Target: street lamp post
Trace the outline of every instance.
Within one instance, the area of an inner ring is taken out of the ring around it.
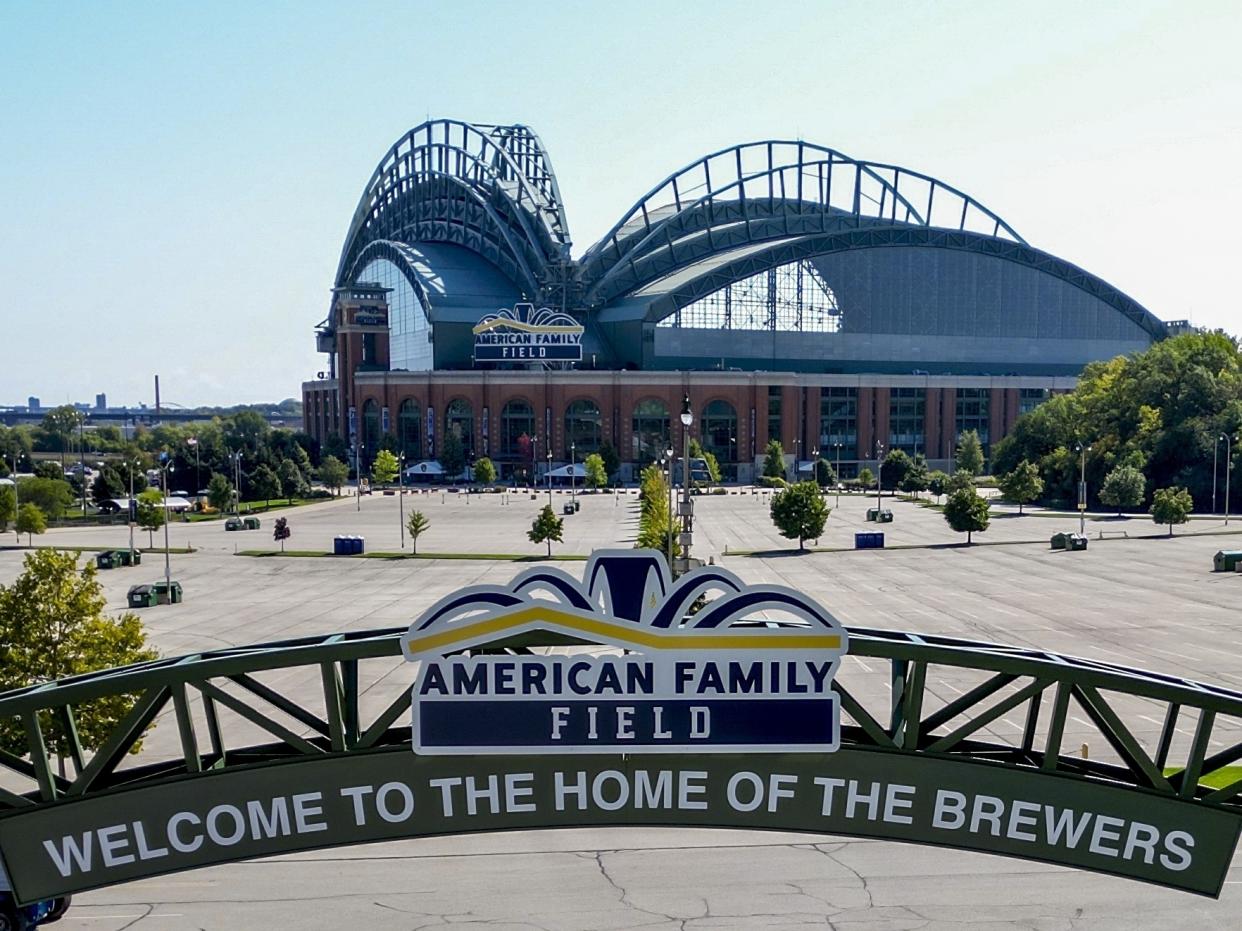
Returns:
[[[137,463],[132,461],[125,461],[124,464],[128,473],[129,483],[129,497],[127,509],[127,521],[129,529],[129,548],[131,556],[131,563],[134,550],[134,537],[135,521],[133,520],[134,506],[134,471],[137,467]]]
[[[690,566],[690,554],[692,542],[693,522],[693,508],[691,497],[689,458],[690,429],[694,419],[689,396],[685,394],[680,419],[683,426],[683,497],[681,519],[681,538],[683,566],[688,570]]]
[[[240,516],[240,465],[241,451],[239,450],[232,454],[232,458],[234,466],[234,486],[235,516]]]
[[[362,480],[360,464],[361,460],[361,454],[363,447],[363,443],[357,442],[355,445],[355,460],[356,492],[355,496],[356,500],[356,511],[360,512]]]
[[[1212,487],[1212,512],[1214,515],[1217,511],[1217,488],[1218,466],[1218,450],[1221,437],[1218,435],[1214,440],[1213,468]]]
[[[811,463],[812,467],[811,472],[811,477],[818,487],[818,474],[817,467],[819,459],[820,449],[816,446],[811,449]]]
[[[1231,449],[1232,435],[1226,434],[1221,437],[1226,443],[1226,455],[1225,472],[1226,474],[1224,507],[1224,523],[1228,527],[1230,512],[1230,480],[1232,463],[1231,454]]]
[[[531,466],[529,480],[529,484],[532,489],[537,492],[537,463],[538,459],[537,454],[538,436],[536,435],[531,438]]]
[[[574,472],[576,463],[576,443],[571,441],[571,463],[570,467],[571,489],[571,502],[576,503],[576,485]]]
[[[793,479],[795,483],[800,480],[800,437],[795,437],[794,441],[795,449],[794,472]]]
[[[836,498],[835,507],[839,508],[840,493],[842,485],[842,481],[840,471],[840,455],[842,444],[839,442],[834,442],[833,445],[835,451],[836,473]]]
[[[404,499],[404,485],[403,487],[405,452],[403,451],[398,455],[399,467],[399,517],[400,529],[401,549],[404,550],[404,544],[405,528],[403,503]]]
[[[18,482],[18,476],[19,452],[15,451],[13,455],[13,464],[12,473],[14,493],[14,518],[15,534],[20,545],[20,535],[16,530],[16,517],[20,504]],[[131,531],[131,548],[132,546],[132,529]]]
[[[82,488],[81,501],[82,513],[85,517],[87,506],[86,502],[87,482],[85,460],[84,426],[87,415],[83,413],[78,416],[79,436],[80,472],[79,474]]]
[[[548,503],[550,509],[552,506],[552,478],[551,474],[553,455],[550,442],[547,447],[549,447],[546,455],[547,465],[546,475],[547,479]]]
[[[201,480],[201,465],[198,438],[192,436],[187,439],[187,444],[191,446],[195,452],[195,486],[194,493],[196,498],[202,489]]]
[[[165,575],[166,589],[171,603],[172,594],[171,585],[170,554],[169,527],[169,513],[168,498],[169,492],[168,473],[174,470],[171,458],[166,456],[162,469],[164,518],[165,554]]]
[[[673,450],[670,445],[665,451],[663,460],[667,465],[667,526],[666,541],[667,557],[670,574],[673,570],[673,537],[674,533],[673,504]]]
[[[1087,453],[1091,451],[1091,447],[1078,443],[1075,448],[1080,454],[1079,512],[1080,512],[1080,536],[1085,535],[1085,514],[1087,503],[1087,493],[1085,477],[1085,458]]]
[[[878,512],[881,507],[882,479],[882,471],[884,447],[883,443],[876,443],[877,467],[876,477],[877,485],[877,520],[878,518]]]

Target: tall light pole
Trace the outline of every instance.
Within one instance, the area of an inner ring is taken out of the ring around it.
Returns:
[[[403,503],[404,497],[404,489],[403,485],[404,473],[405,452],[403,451],[398,454],[399,468],[399,492],[398,496],[399,500],[399,517],[400,529],[401,549],[404,550],[404,544],[405,528]]]
[[[800,472],[800,437],[795,437],[794,441],[795,449],[794,473],[793,478],[795,483],[799,480]]]
[[[571,478],[571,502],[576,502],[576,483],[574,474],[576,463],[576,442],[572,442],[570,447],[571,453],[570,478]]]
[[[134,550],[134,535],[135,523],[133,519],[134,507],[134,472],[137,467],[137,463],[128,460],[123,463],[127,469],[129,481],[129,498],[127,508],[127,521],[129,529],[129,548],[131,556],[131,563]]]
[[[530,487],[537,492],[537,454],[538,436],[536,435],[531,438],[531,454]]]
[[[239,449],[231,455],[234,467],[234,488],[235,516],[240,516],[240,459],[242,454]]]
[[[1076,449],[1080,454],[1079,513],[1080,511],[1080,536],[1085,535],[1085,514],[1087,503],[1087,491],[1085,477],[1085,458],[1087,453],[1091,451],[1091,447],[1078,443]]]
[[[1225,440],[1226,444],[1226,462],[1225,466],[1226,480],[1224,508],[1225,515],[1224,520],[1225,525],[1228,526],[1230,513],[1230,477],[1232,464],[1231,453],[1231,448],[1232,436],[1229,434],[1224,434],[1221,438]]]
[[[198,439],[192,436],[187,439],[187,444],[193,448],[195,452],[195,486],[194,493],[196,499],[202,489],[201,482],[201,466]]]
[[[884,451],[884,444],[877,442],[876,447],[877,469],[876,475],[877,487],[877,520],[878,518],[878,512],[881,508],[882,476],[883,455]]]
[[[549,509],[552,507],[552,478],[551,474],[553,455],[551,448],[551,443],[549,442],[546,456],[547,464],[546,476],[547,478],[548,502]]]
[[[842,444],[839,442],[834,442],[833,445],[835,451],[836,471],[836,496],[835,507],[839,508],[840,491],[842,486],[842,481],[840,471],[840,455]]]
[[[87,415],[81,412],[77,417],[79,429],[80,477],[82,490],[81,501],[82,513],[85,517],[87,507],[86,502],[87,479],[85,461],[84,426]]]
[[[680,419],[683,426],[683,499],[681,513],[681,529],[682,560],[687,572],[690,565],[690,554],[692,542],[693,522],[693,505],[691,499],[689,448],[691,427],[694,419],[688,394],[684,396]]]
[[[360,465],[361,455],[363,444],[360,442],[355,442],[355,462],[356,492],[355,496],[356,500],[356,511],[360,512],[362,480]]]
[[[673,450],[670,446],[665,450],[663,460],[667,465],[667,520],[666,547],[670,576],[673,571],[673,540],[674,530],[673,507]]]
[[[1213,468],[1212,485],[1212,512],[1214,515],[1217,511],[1217,488],[1218,466],[1218,448],[1221,437],[1218,435],[1214,440]]]
[[[164,519],[165,553],[165,579],[167,592],[171,603],[172,596],[171,585],[169,525],[168,486],[168,473],[174,470],[171,458],[166,452],[162,468]]]
[[[16,517],[20,504],[18,482],[19,451],[15,451],[13,455],[13,466],[12,473],[14,493],[14,516],[15,534],[20,545],[20,535],[16,530]],[[132,528],[131,530],[131,549],[132,547]]]
[[[812,447],[811,454],[812,471],[811,469],[812,480],[816,482],[818,488],[818,477],[817,466],[818,464],[820,451],[818,447]]]

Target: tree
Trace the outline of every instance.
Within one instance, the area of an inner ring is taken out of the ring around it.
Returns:
[[[669,489],[663,470],[653,463],[641,472],[639,530],[635,544],[637,548],[650,548],[666,553],[672,541],[674,557],[679,553],[676,539],[677,523],[669,508]]]
[[[588,455],[584,461],[585,481],[588,487],[597,488],[607,485],[607,473],[602,456],[596,452]]]
[[[1043,491],[1044,484],[1037,466],[1024,459],[1014,469],[999,478],[998,485],[1006,500],[1019,504],[1019,515],[1023,514],[1024,505],[1037,499]]]
[[[937,499],[946,492],[950,478],[949,475],[941,470],[934,470],[928,474],[928,482],[927,487],[930,492],[935,495]]]
[[[338,433],[331,433],[325,439],[322,445],[321,452],[322,456],[320,466],[326,458],[334,458],[343,463],[351,457],[348,445]]]
[[[465,469],[466,459],[464,449],[461,438],[455,433],[450,431],[445,434],[442,441],[438,460],[443,469],[447,478],[451,479],[459,475]]]
[[[22,574],[9,586],[0,586],[0,691],[25,687],[98,670],[154,660],[159,654],[148,648],[140,619],[130,612],[111,619],[103,614],[106,601],[92,561],[79,569],[78,554],[47,549],[27,554]],[[74,705],[75,723],[80,744],[91,752],[101,747],[119,721],[128,714],[140,696],[135,693],[118,693]],[[18,718],[0,718],[0,749],[20,756],[26,753],[25,735]],[[71,749],[59,715],[41,717],[44,738],[50,752],[65,757]]]
[[[863,467],[859,472],[857,478],[859,485],[865,489],[870,487],[875,481],[875,476],[868,467]]]
[[[473,468],[474,480],[478,483],[489,486],[496,481],[497,475],[495,467],[491,459],[487,457],[479,457],[474,463]]]
[[[387,449],[380,449],[372,464],[372,474],[374,481],[378,484],[387,486],[396,478],[400,468],[400,464],[395,454]]]
[[[960,491],[968,491],[975,494],[976,488],[973,474],[965,471],[957,471],[948,477],[946,484],[946,492],[950,495]]]
[[[218,473],[212,473],[207,488],[207,499],[210,506],[217,511],[222,513],[228,509],[234,500],[234,490],[230,482],[222,475]]]
[[[604,470],[608,480],[610,480],[617,474],[621,464],[619,455],[610,441],[606,440],[600,444],[598,452],[603,462]]]
[[[1105,478],[1099,493],[1100,500],[1111,507],[1115,507],[1120,517],[1122,508],[1140,506],[1146,492],[1146,480],[1142,472],[1133,466],[1122,465],[1113,469]]]
[[[954,531],[968,533],[968,546],[972,541],[973,532],[984,532],[988,527],[990,522],[989,501],[972,490],[963,489],[951,493],[944,508],[944,517]]]
[[[928,489],[930,481],[930,476],[924,455],[920,453],[913,457],[908,470],[900,483],[900,487],[902,491],[917,497],[918,493]]]
[[[881,474],[886,488],[893,489],[900,489],[913,464],[911,457],[901,449],[890,450],[884,460]]]
[[[704,449],[697,438],[691,438],[689,445],[690,457],[703,459],[706,465],[710,482],[714,485],[718,485],[721,481],[722,475],[717,458],[713,453]]]
[[[119,473],[110,466],[104,466],[97,474],[91,484],[91,497],[97,508],[105,502],[127,496],[127,490]]]
[[[320,481],[329,489],[339,496],[340,490],[348,479],[349,471],[348,466],[334,455],[329,454],[324,457],[318,471]]]
[[[281,552],[285,552],[285,542],[291,535],[291,531],[288,525],[287,518],[282,516],[277,518],[274,524],[274,540],[280,542],[281,546]]]
[[[784,450],[780,440],[772,439],[767,443],[762,471],[762,476],[776,478],[785,476]]]
[[[16,498],[15,487],[10,485],[0,485],[0,533],[7,531],[9,523],[15,519],[16,513]]]
[[[770,505],[770,516],[783,537],[798,540],[799,551],[804,550],[804,540],[808,538],[818,538],[822,533],[829,512],[819,487],[814,481],[803,481],[773,495]]]
[[[563,519],[557,517],[550,505],[544,505],[533,522],[528,537],[532,543],[547,543],[547,555],[551,557],[551,545],[553,541],[561,542],[563,538]]]
[[[256,497],[265,499],[265,507],[270,507],[270,499],[280,497],[282,493],[281,481],[275,472],[266,464],[260,464],[252,474],[251,480],[253,491]]]
[[[407,529],[410,535],[414,554],[417,554],[417,538],[430,528],[430,521],[423,512],[415,510],[411,513],[407,521]]]
[[[66,472],[64,468],[52,460],[44,460],[34,464],[33,475],[36,477],[51,480],[66,480]]]
[[[822,488],[832,487],[836,485],[838,481],[838,477],[832,465],[825,458],[818,458],[814,465],[814,475],[816,483]]]
[[[24,533],[28,535],[28,544],[33,545],[32,537],[36,534],[43,534],[46,530],[46,520],[42,511],[37,505],[30,503],[23,503],[17,511],[15,527],[17,535]]]
[[[65,454],[67,450],[69,438],[77,431],[84,415],[71,405],[61,405],[45,414],[40,425],[41,431],[53,441],[53,448],[61,453],[61,468],[63,473],[65,465]]]
[[[72,504],[73,500],[72,488],[64,480],[40,478],[19,479],[17,488],[20,501],[35,504],[49,518],[53,520],[59,519]]]
[[[956,470],[966,472],[972,475],[978,475],[982,473],[984,466],[984,457],[983,450],[979,435],[976,430],[969,430],[960,434],[955,456]]]
[[[305,497],[309,492],[309,486],[304,473],[298,463],[292,458],[287,458],[280,461],[277,474],[281,484],[283,494],[290,499],[297,497]]]
[[[1168,525],[1168,536],[1173,536],[1173,525],[1187,522],[1193,509],[1193,499],[1185,488],[1175,486],[1154,491],[1150,512],[1155,523]]]
[[[159,490],[152,488],[148,488],[138,494],[136,499],[137,517],[137,524],[142,529],[147,529],[149,533],[149,547],[153,547],[153,533],[164,525],[165,519],[165,513],[163,505],[163,497]]]

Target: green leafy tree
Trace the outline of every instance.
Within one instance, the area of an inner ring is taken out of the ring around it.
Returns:
[[[16,494],[15,487],[10,485],[0,485],[0,533],[6,532],[8,524],[14,520],[16,515]]]
[[[1019,515],[1023,514],[1024,505],[1035,500],[1043,493],[1044,485],[1038,467],[1026,460],[1022,460],[1014,469],[999,478],[998,483],[999,489],[1007,500],[1019,504]]]
[[[608,480],[611,480],[617,473],[620,468],[621,462],[620,457],[612,443],[606,440],[600,444],[598,452],[603,462],[604,470]],[[606,480],[603,484],[607,484]]]
[[[280,462],[277,472],[282,488],[283,494],[289,498],[304,497],[309,494],[310,488],[304,472],[293,458],[286,458]]]
[[[599,488],[606,485],[608,480],[605,466],[602,456],[597,453],[592,453],[584,459],[585,483],[592,488]]]
[[[814,465],[814,474],[816,483],[822,488],[832,487],[836,485],[838,481],[838,477],[832,465],[825,458],[818,458]]]
[[[446,433],[442,439],[438,461],[444,470],[446,478],[452,479],[457,476],[464,470],[466,462],[465,453],[461,438],[455,433],[450,431]]]
[[[318,471],[319,478],[325,487],[331,490],[339,496],[341,487],[348,481],[349,470],[346,464],[334,455],[329,454],[324,457]]]
[[[251,478],[253,492],[257,497],[265,500],[265,507],[270,508],[271,499],[280,497],[282,493],[281,481],[275,472],[266,464],[260,464],[253,472]]]
[[[130,612],[115,618],[104,615],[106,600],[92,561],[78,567],[78,554],[45,549],[27,554],[22,574],[9,586],[0,586],[0,691],[22,688],[97,670],[155,660],[159,654],[148,647],[140,619]],[[139,694],[117,693],[75,705],[75,723],[81,746],[90,751],[99,749],[122,718],[131,711]],[[0,718],[0,749],[19,756],[27,753],[24,731],[18,718]],[[49,715],[41,720],[43,735],[50,752],[63,758],[69,754],[70,746],[59,715]]]
[[[968,536],[967,543],[971,544],[973,532],[985,532],[990,524],[989,501],[972,490],[963,489],[951,493],[944,508],[944,518],[955,532],[966,532]]]
[[[1193,499],[1187,490],[1181,487],[1170,487],[1156,490],[1153,495],[1153,500],[1150,510],[1154,523],[1168,525],[1168,535],[1173,536],[1173,525],[1187,523],[1193,510]]]
[[[58,520],[73,503],[73,493],[69,484],[63,480],[40,478],[25,478],[18,481],[18,497],[21,502],[35,504],[49,519]]]
[[[121,498],[127,497],[127,489],[119,473],[110,466],[104,466],[96,475],[91,484],[91,494],[92,500],[97,507],[108,501]]]
[[[639,531],[636,540],[636,547],[654,549],[667,554],[671,536],[674,555],[678,555],[679,550],[676,539],[677,523],[669,508],[669,488],[663,470],[653,463],[641,472]]]
[[[951,495],[960,491],[968,491],[975,494],[976,488],[974,481],[974,477],[972,473],[964,471],[957,471],[948,477],[946,485],[946,492]]]
[[[791,539],[797,539],[799,550],[804,550],[804,541],[809,538],[816,539],[821,535],[829,512],[818,485],[812,481],[803,481],[773,495],[770,505],[770,517],[782,536]]]
[[[722,475],[717,457],[711,452],[704,449],[697,438],[692,438],[689,445],[690,458],[701,458],[705,461],[710,481],[713,485],[718,485],[721,481]]]
[[[153,533],[164,525],[165,519],[165,513],[162,495],[158,489],[148,488],[138,494],[136,499],[137,523],[140,528],[148,530],[149,534],[149,547],[153,548]]]
[[[950,476],[941,470],[932,470],[928,476],[928,490],[938,498],[945,493],[948,487]]]
[[[28,535],[28,544],[33,545],[33,535],[37,534],[41,535],[45,532],[47,527],[45,517],[42,511],[37,505],[30,503],[23,503],[17,510],[15,526],[16,531],[19,536],[24,533]]]
[[[387,449],[380,449],[376,456],[372,465],[372,474],[374,481],[378,484],[387,486],[396,478],[400,468],[399,462],[395,454]]]
[[[1118,516],[1121,516],[1121,509],[1128,507],[1136,507],[1142,504],[1146,490],[1146,480],[1142,472],[1133,466],[1122,465],[1113,469],[1105,478],[1098,497],[1104,504],[1117,509]]]
[[[234,490],[230,482],[221,473],[212,473],[207,488],[207,497],[209,505],[217,511],[222,513],[229,509],[234,499]]]
[[[484,485],[489,486],[495,482],[497,477],[496,469],[491,459],[487,457],[479,457],[475,462],[473,466],[474,481]]]
[[[956,471],[966,472],[972,475],[978,475],[982,473],[984,466],[984,453],[978,432],[974,430],[968,430],[960,434],[955,456]]]
[[[930,482],[930,475],[923,453],[918,453],[911,460],[910,466],[905,475],[902,479],[899,486],[902,491],[917,497],[920,492],[928,489]]]
[[[33,471],[34,477],[52,480],[67,480],[65,470],[62,466],[51,460],[43,460],[35,464]]]
[[[274,528],[273,535],[274,539],[280,543],[282,554],[285,550],[285,542],[291,535],[291,531],[288,525],[287,518],[282,516],[277,518],[274,524]]]
[[[875,483],[875,477],[871,470],[867,467],[863,467],[858,473],[857,480],[860,486],[865,489],[868,488]]]
[[[557,517],[550,505],[544,505],[533,522],[528,537],[533,544],[547,543],[547,556],[551,556],[551,542],[561,542],[563,538],[563,520]]]
[[[911,457],[900,448],[889,451],[883,462],[881,473],[885,488],[892,489],[900,489],[913,464]]]
[[[411,513],[407,521],[407,530],[411,538],[413,554],[417,554],[417,541],[419,537],[429,529],[431,525],[429,520],[423,512],[415,510]]]
[[[785,476],[784,450],[780,440],[772,439],[766,444],[762,476],[776,478]]]
[[[349,446],[339,434],[331,433],[324,440],[321,450],[321,467],[324,458],[333,457],[343,463],[350,458]]]
[[[40,425],[41,432],[50,439],[52,450],[61,452],[61,469],[63,474],[65,464],[65,455],[69,446],[70,438],[78,431],[84,415],[70,404],[57,407],[45,414]]]

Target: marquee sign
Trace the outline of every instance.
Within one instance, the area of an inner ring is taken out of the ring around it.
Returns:
[[[503,309],[484,317],[473,327],[474,339],[474,358],[476,362],[532,361],[538,362],[567,361],[581,361],[584,327],[570,315],[545,307],[537,309],[530,303],[518,303],[511,309]]]
[[[798,592],[778,586],[748,587],[731,573],[712,567],[688,575],[671,587],[661,554],[645,550],[604,550],[591,556],[583,584],[562,571],[540,569],[521,574],[508,589],[477,585],[443,599],[413,625],[401,644],[407,659],[421,662],[412,694],[412,748],[422,754],[598,753],[609,750],[640,753],[833,752],[839,745],[838,700],[831,681],[847,643],[846,631],[826,610]],[[494,641],[500,631],[510,637],[537,630],[608,643],[623,651],[613,655],[460,655],[460,651]],[[796,627],[732,626],[772,610],[796,622]],[[726,592],[708,605],[698,600],[709,586]]]

